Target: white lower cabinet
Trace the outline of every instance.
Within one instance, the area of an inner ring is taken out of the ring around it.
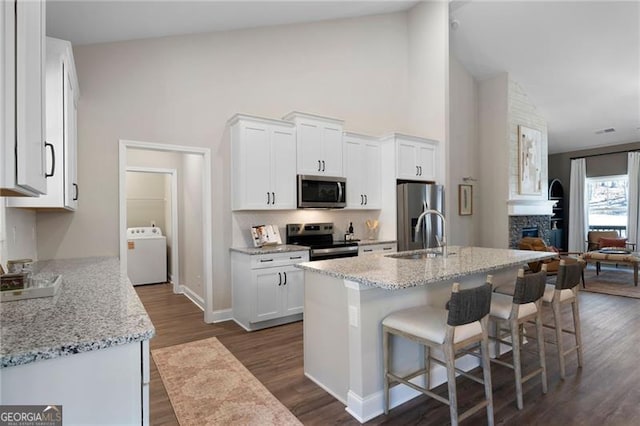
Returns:
[[[119,425],[148,424],[149,404],[148,392],[149,388],[149,341],[142,341],[45,360],[0,369],[0,405],[38,405],[47,404],[62,405],[63,424],[92,424]]]
[[[294,321],[302,319],[304,300],[304,272],[292,265],[308,261],[308,251],[302,251],[254,255],[232,251],[233,314],[234,320],[246,329],[250,331]]]
[[[360,245],[358,249],[358,256],[370,254],[391,253],[395,253],[397,250],[397,243],[382,243],[378,244],[374,244]]]

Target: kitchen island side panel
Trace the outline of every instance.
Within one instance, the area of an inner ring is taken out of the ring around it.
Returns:
[[[304,369],[305,375],[340,401],[346,405],[349,385],[349,321],[347,305],[347,291],[342,280],[310,271],[305,271],[305,294],[303,327],[304,333]]]

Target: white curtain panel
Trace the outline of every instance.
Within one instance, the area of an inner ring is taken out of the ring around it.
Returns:
[[[640,158],[640,152],[628,152],[628,178],[629,182],[628,193],[628,212],[627,235],[628,241],[636,244],[640,242]]]
[[[569,223],[568,246],[569,251],[574,252],[581,252],[585,251],[586,245],[586,238],[588,226],[588,216],[586,198],[586,162],[584,158],[571,160],[570,192],[569,209]]]

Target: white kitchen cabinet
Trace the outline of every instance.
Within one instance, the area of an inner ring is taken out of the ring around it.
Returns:
[[[283,252],[254,255],[232,251],[233,316],[236,322],[246,329],[250,331],[294,321],[302,319],[304,300],[304,272],[292,265],[308,261],[308,251]]]
[[[390,253],[395,253],[397,250],[397,243],[381,243],[377,244],[373,244],[359,245],[358,252],[359,256],[371,254]]]
[[[229,120],[231,140],[231,157],[232,165],[231,188],[233,210],[296,209],[296,156],[295,125],[289,122],[237,114]]]
[[[8,199],[8,207],[22,207],[75,210],[78,204],[79,190],[77,179],[77,104],[79,92],[71,43],[53,38],[47,38],[46,83],[46,138],[48,143],[47,148],[46,166],[49,176],[46,181],[46,194],[38,197],[13,197]]]
[[[146,340],[49,359],[0,369],[0,405],[37,405],[50,403],[63,406],[63,416],[64,424],[118,424],[123,425],[148,424],[149,408],[149,342]],[[46,386],[42,383],[46,377]]]
[[[0,173],[0,195],[35,196],[46,192],[45,160],[45,82],[44,78],[45,50],[45,1],[26,1],[8,0],[0,3],[0,131],[1,136],[0,143],[2,169]]]
[[[343,168],[343,121],[336,119],[298,112],[291,112],[282,119],[295,122],[297,133],[297,173],[303,175],[312,175],[344,177]]]
[[[344,154],[345,174],[347,181],[347,208],[352,209],[381,209],[381,149],[377,140],[372,137],[354,133],[344,132]]]
[[[396,178],[404,180],[423,181],[439,182],[442,179],[440,175],[443,162],[441,155],[440,145],[438,141],[412,136],[395,133],[384,138],[384,140],[391,139],[395,140],[396,154]]]

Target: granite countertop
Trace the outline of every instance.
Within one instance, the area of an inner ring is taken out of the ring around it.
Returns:
[[[155,335],[155,329],[127,276],[120,273],[119,259],[103,257],[35,262],[34,273],[44,275],[61,274],[63,283],[57,294],[52,297],[5,302],[0,305],[0,368],[24,364],[141,341],[148,340]]]
[[[272,245],[261,247],[230,248],[230,251],[233,251],[246,254],[253,255],[269,254],[285,252],[304,251],[309,250],[309,247],[300,245],[293,245],[281,244],[279,245]]]
[[[446,259],[440,256],[432,258],[420,259],[403,259],[392,257],[399,255],[426,252],[421,250],[391,254],[384,256],[363,256],[301,263],[294,266],[302,269],[356,282],[369,286],[394,290],[440,282],[478,273],[488,272],[506,267],[523,265],[528,262],[549,258],[558,254],[550,252],[499,249],[475,247],[462,247],[448,246],[449,255]]]

